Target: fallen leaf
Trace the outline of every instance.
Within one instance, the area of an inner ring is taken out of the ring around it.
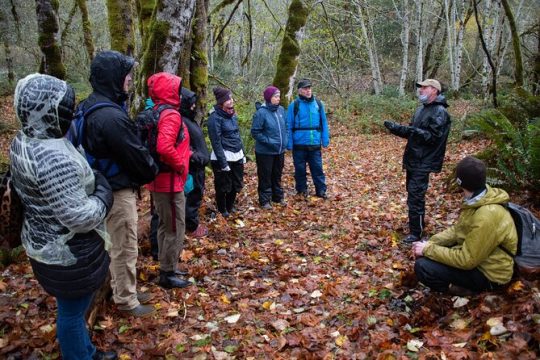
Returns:
[[[226,294],[222,294],[220,297],[220,300],[225,304],[230,304],[230,300],[228,298]]]
[[[466,298],[462,297],[457,297],[457,296],[453,298],[454,302],[453,303],[453,307],[455,308],[459,308],[464,306],[468,304],[470,300]]]
[[[232,315],[231,315],[224,318],[225,321],[230,324],[234,324],[235,323],[240,319],[241,315],[240,313]]]
[[[348,340],[348,337],[346,336],[341,335],[337,337],[336,336],[335,342],[337,346],[342,347],[344,343]]]
[[[424,343],[421,341],[416,339],[412,339],[407,342],[407,349],[413,352],[418,352],[421,347],[422,347]]]
[[[271,324],[276,330],[281,331],[285,330],[288,326],[289,328],[289,324],[286,320],[280,319],[273,321]]]
[[[318,298],[322,296],[322,295],[321,291],[317,290],[316,290],[312,292],[310,296],[313,298]]]

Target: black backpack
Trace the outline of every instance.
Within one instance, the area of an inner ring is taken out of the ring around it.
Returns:
[[[529,210],[519,205],[511,203],[504,205],[509,211],[514,221],[518,236],[518,243],[516,255],[511,254],[508,250],[500,246],[505,252],[514,257],[516,267],[519,273],[523,275],[540,275],[540,220],[533,215]]]
[[[159,166],[160,172],[167,172],[171,170],[169,166],[160,161],[160,157],[157,151],[157,146],[158,124],[162,111],[169,109],[177,111],[179,110],[171,105],[163,104],[155,108],[146,109],[137,114],[136,118],[136,122],[140,138],[143,144],[149,151],[154,160]],[[184,140],[184,125],[182,120],[175,144],[175,147]]]

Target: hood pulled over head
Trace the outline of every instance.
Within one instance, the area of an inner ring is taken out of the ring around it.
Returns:
[[[190,90],[186,88],[182,87],[181,92],[181,96],[182,96],[181,100],[180,111],[181,115],[193,120],[195,115],[195,111],[191,109],[196,102],[197,101],[197,97],[195,93]]]
[[[90,75],[90,82],[94,91],[108,98],[112,101],[118,104],[122,104],[128,98],[128,94],[124,90],[124,81],[126,77],[131,71],[135,64],[135,60],[128,56],[121,54],[120,52],[108,50],[98,53],[93,60],[91,64]]]
[[[148,78],[147,82],[148,88],[148,93],[150,97],[156,105],[167,104],[179,109],[180,105],[180,99],[182,79],[178,76],[165,72],[161,72],[155,74]]]
[[[14,106],[18,120],[20,121],[23,133],[29,137],[41,139],[61,138],[65,135],[73,118],[75,106],[75,93],[72,87],[64,81],[48,75],[40,74],[31,74],[20,80],[17,84],[15,91]]]

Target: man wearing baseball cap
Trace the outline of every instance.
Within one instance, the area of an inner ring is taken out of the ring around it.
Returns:
[[[295,173],[294,173],[297,194],[307,198],[308,194],[307,179],[306,170],[306,164],[309,166],[315,189],[315,195],[323,199],[327,199],[327,190],[323,168],[321,147],[325,148],[329,146],[330,137],[327,119],[323,103],[312,94],[312,82],[308,79],[303,79],[298,82],[297,88],[298,90],[298,98],[293,101],[289,106],[287,112],[287,118],[288,138],[287,149],[292,151]]]
[[[430,173],[437,173],[441,171],[445,153],[447,140],[449,134],[451,119],[446,109],[448,105],[445,98],[441,93],[442,89],[440,82],[434,79],[427,79],[416,84],[418,91],[418,98],[421,104],[416,110],[411,123],[407,125],[403,125],[390,121],[384,121],[384,126],[394,135],[408,139],[403,156],[403,167],[406,171],[406,187],[408,194],[407,200],[409,223],[409,233],[403,241],[410,244],[421,239],[424,227],[425,209],[425,196],[428,186]]]

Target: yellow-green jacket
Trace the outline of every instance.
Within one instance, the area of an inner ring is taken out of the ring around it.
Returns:
[[[477,267],[490,281],[500,284],[504,284],[510,281],[513,273],[514,262],[512,257],[499,247],[502,246],[515,255],[517,248],[518,237],[515,226],[509,211],[500,205],[509,202],[509,196],[504,190],[488,187],[486,194],[473,204],[463,204],[460,216],[456,224],[442,232],[431,237],[422,254],[433,260],[449,266],[465,270],[471,270]]]

